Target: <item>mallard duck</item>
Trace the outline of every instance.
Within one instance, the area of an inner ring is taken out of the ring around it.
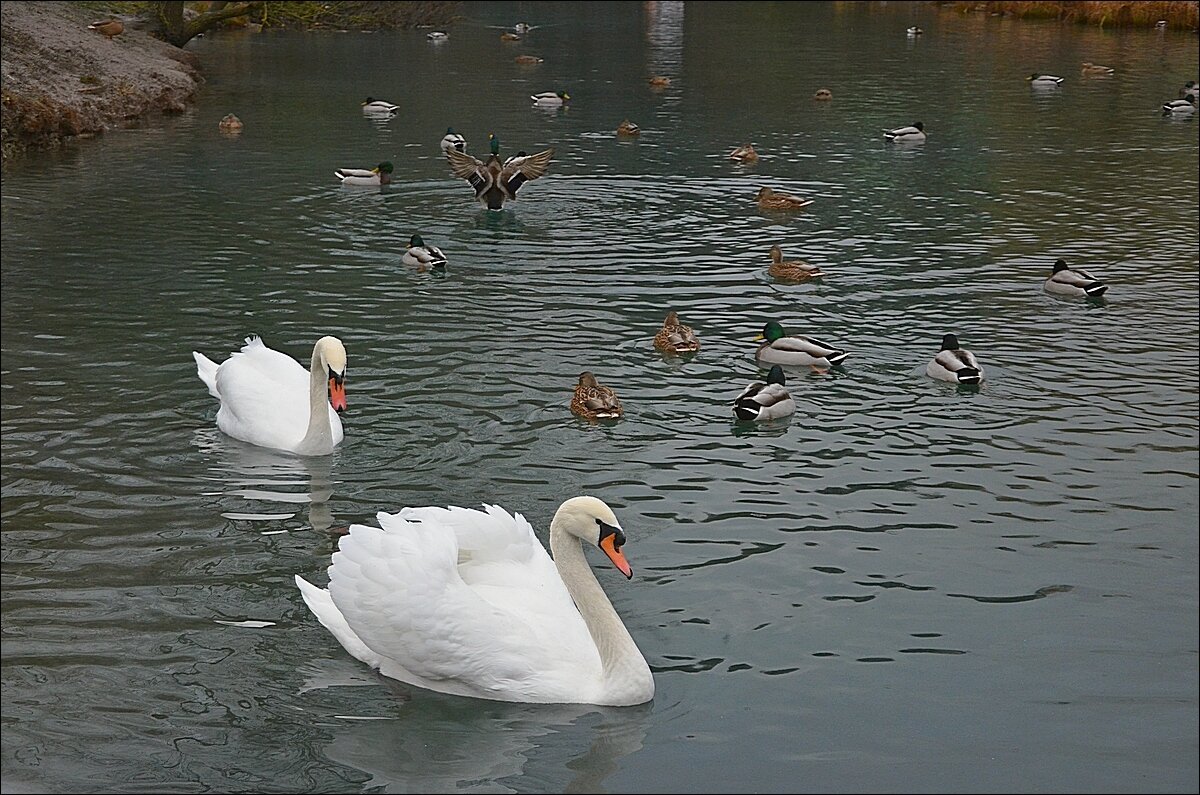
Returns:
[[[972,353],[960,347],[956,334],[946,334],[943,338],[940,350],[928,364],[926,370],[927,375],[936,379],[967,385],[979,384],[984,377],[983,370]]]
[[[229,113],[221,119],[218,126],[221,131],[226,132],[240,132],[244,128],[244,124],[236,115]]]
[[[515,62],[519,64],[537,64],[542,63],[545,59],[526,54],[515,56]]]
[[[674,354],[694,353],[700,349],[700,343],[697,336],[690,327],[681,323],[676,312],[672,311],[667,314],[662,327],[655,336],[653,342],[655,348],[665,353]]]
[[[665,87],[669,86],[671,82],[671,78],[659,75],[655,75],[650,77],[648,81],[651,86],[656,87]]]
[[[599,384],[591,372],[586,371],[581,373],[570,404],[571,411],[577,415],[589,420],[621,418],[623,412],[621,402],[612,389]]]
[[[529,156],[525,150],[518,150],[516,155],[506,158],[503,164],[503,168],[508,168],[518,166]]]
[[[640,128],[637,124],[626,119],[617,126],[617,135],[635,136],[640,134]]]
[[[910,126],[899,127],[883,131],[885,140],[889,142],[898,142],[909,143],[926,141],[926,136],[922,121],[916,121]]]
[[[108,20],[96,22],[88,25],[88,29],[96,31],[106,36],[110,40],[124,32],[124,25],[121,20],[113,18]]]
[[[471,156],[452,149],[445,153],[455,176],[467,180],[475,190],[477,200],[490,210],[501,210],[506,199],[515,200],[518,189],[526,182],[540,177],[545,174],[554,153],[553,147],[533,155],[521,156],[502,165],[499,155],[499,139],[494,135],[489,135],[491,153],[485,163]]]
[[[1180,89],[1179,94],[1180,98],[1186,98],[1190,97],[1194,99],[1200,98],[1200,86],[1194,81],[1190,80]]]
[[[536,27],[527,23],[519,22],[514,25],[513,30],[517,33],[521,34],[530,32]]]
[[[840,365],[849,354],[845,351],[838,349],[810,337],[798,335],[788,336],[779,322],[771,321],[765,325],[762,334],[755,340],[764,340],[757,350],[756,357],[760,362],[787,365],[824,367]]]
[[[1185,115],[1192,114],[1195,110],[1196,98],[1189,96],[1183,99],[1169,100],[1162,105],[1162,109],[1163,115]]]
[[[823,277],[825,274],[817,267],[799,260],[784,261],[781,248],[777,244],[772,246],[770,250],[771,264],[768,269],[768,274],[774,278],[795,281],[803,281],[813,278]]]
[[[758,206],[763,209],[784,210],[801,209],[813,203],[812,199],[805,199],[786,193],[777,193],[770,188],[765,186],[760,188],[756,196]]]
[[[795,403],[785,387],[785,377],[781,365],[773,365],[770,369],[765,383],[757,381],[750,383],[733,402],[733,413],[738,420],[754,421],[775,419],[789,416],[795,412]]]
[[[512,42],[521,40],[521,36],[515,33],[511,32],[506,32],[501,34],[500,39],[506,42]]]
[[[385,161],[372,169],[350,168],[343,168],[335,170],[335,175],[340,179],[343,185],[377,186],[390,184],[393,171],[393,163]]]
[[[567,92],[543,92],[529,97],[535,105],[542,107],[556,107],[561,106],[571,98]]]
[[[448,34],[444,32],[440,31],[433,31],[427,34],[427,39],[431,41],[444,41],[448,39]]]
[[[1081,69],[1081,74],[1085,76],[1100,76],[1111,75],[1115,72],[1115,68],[1093,64],[1089,62],[1083,62]]]
[[[1079,268],[1070,268],[1064,259],[1058,259],[1053,266],[1052,275],[1044,282],[1044,289],[1048,292],[1060,295],[1079,297],[1098,297],[1104,294],[1108,288],[1106,284],[1097,279],[1088,272]]]
[[[1057,76],[1033,73],[1026,79],[1035,87],[1045,87],[1054,86],[1062,83],[1065,79]]]
[[[735,148],[729,155],[730,158],[744,163],[753,162],[757,162],[759,158],[758,154],[751,144],[747,143]]]
[[[460,152],[465,152],[466,144],[465,138],[461,135],[456,133],[452,127],[448,127],[444,136],[440,144],[442,150],[447,151],[454,149]]]
[[[816,91],[813,96],[813,99],[819,101],[828,101],[833,99],[833,94],[829,89],[821,88]]]
[[[394,115],[398,112],[399,106],[392,103],[381,100],[377,100],[369,96],[362,102],[362,110],[364,114],[375,115],[383,115],[390,116]]]
[[[402,258],[402,262],[408,265],[416,267],[422,271],[444,268],[447,262],[447,258],[439,247],[426,245],[419,233],[411,236],[408,248]]]
[[[920,27],[916,26],[911,26],[907,28],[907,34],[911,36],[922,35],[923,31]]]

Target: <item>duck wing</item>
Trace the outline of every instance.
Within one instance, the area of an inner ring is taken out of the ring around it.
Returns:
[[[494,176],[478,159],[456,149],[450,149],[445,152],[452,171],[455,176],[468,181],[476,191],[476,196],[480,197],[487,193],[493,184]]]
[[[554,148],[550,149],[512,161],[501,170],[498,181],[510,198],[514,198],[517,191],[525,182],[539,178],[545,174],[554,154]]]

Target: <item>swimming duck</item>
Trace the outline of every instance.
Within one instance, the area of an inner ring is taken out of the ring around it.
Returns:
[[[561,106],[571,98],[567,92],[544,92],[530,96],[534,104],[541,107],[556,107]]]
[[[936,379],[967,385],[979,384],[984,377],[983,370],[972,353],[960,347],[956,334],[946,334],[943,338],[940,350],[928,364],[926,370],[927,375]]]
[[[733,401],[733,413],[738,420],[754,421],[775,419],[788,416],[795,412],[795,403],[785,387],[785,377],[781,365],[773,365],[770,369],[765,383],[757,381],[750,383]]]
[[[748,143],[734,149],[729,155],[730,158],[744,163],[753,162],[757,162],[759,158],[758,154],[752,145]]]
[[[350,168],[343,168],[335,170],[335,175],[340,179],[343,185],[377,186],[390,184],[394,168],[391,162],[385,161],[372,169]]]
[[[621,418],[623,412],[621,402],[611,388],[599,384],[591,372],[586,371],[581,373],[570,404],[571,411],[577,415],[589,420]]]
[[[536,27],[524,22],[519,22],[514,25],[514,31],[517,33],[527,33],[532,31]]]
[[[1111,75],[1115,72],[1115,68],[1093,64],[1089,62],[1083,62],[1081,69],[1081,74],[1085,76],[1100,76]]]
[[[440,31],[434,31],[427,34],[427,39],[431,41],[443,41],[448,39],[448,34],[444,32]]]
[[[805,199],[786,193],[777,193],[770,188],[765,186],[760,188],[756,196],[758,206],[763,209],[782,210],[801,209],[813,203],[812,199]]]
[[[1162,109],[1163,115],[1187,115],[1195,112],[1196,99],[1190,95],[1183,99],[1169,100],[1162,105]]]
[[[910,126],[900,127],[882,131],[887,142],[921,142],[926,140],[926,135],[921,121],[916,121]]]
[[[1106,284],[1095,278],[1088,272],[1079,268],[1070,268],[1064,259],[1059,259],[1054,264],[1052,274],[1044,283],[1044,289],[1048,292],[1060,295],[1080,297],[1098,297],[1104,294],[1108,288]]]
[[[545,59],[526,54],[515,56],[515,62],[519,64],[535,64],[542,63]]]
[[[907,34],[911,36],[922,35],[923,31],[920,27],[916,26],[911,26],[907,28]]]
[[[410,239],[409,246],[402,258],[402,262],[408,265],[417,267],[421,271],[444,268],[447,262],[447,258],[439,247],[427,245],[419,234],[413,234]]]
[[[776,244],[770,248],[771,264],[768,269],[768,274],[777,279],[796,281],[803,281],[813,278],[823,277],[825,274],[817,267],[799,260],[784,261],[781,248]]]
[[[829,89],[821,88],[816,91],[813,96],[813,99],[819,101],[828,101],[833,99],[833,94]]]
[[[1179,94],[1180,98],[1185,98],[1190,97],[1194,99],[1200,99],[1200,86],[1194,81],[1189,80],[1180,90]]]
[[[506,158],[503,164],[503,169],[520,165],[529,156],[525,150],[519,150],[516,155]]]
[[[491,504],[480,509],[418,507],[376,514],[377,527],[355,523],[340,541],[328,570],[329,588],[318,588],[298,575],[294,578],[306,604],[349,654],[389,678],[440,693],[508,702],[594,704],[619,708],[651,701],[655,690],[651,669],[587,563],[583,546],[598,547],[627,580],[634,575],[623,550],[627,537],[610,507],[593,496],[577,496],[562,502],[550,523],[549,540],[553,561],[526,518]]]
[[[469,182],[475,190],[477,200],[490,210],[501,210],[506,199],[515,200],[518,189],[526,182],[540,177],[545,174],[554,153],[553,147],[533,155],[521,156],[502,165],[499,155],[499,139],[494,135],[489,135],[491,153],[485,163],[471,156],[453,149],[446,152],[453,174]]]
[[[1033,73],[1026,79],[1035,87],[1047,87],[1061,84],[1065,79],[1057,76]]]
[[[640,134],[640,128],[637,124],[626,119],[618,125],[617,131],[617,135],[635,136]]]
[[[654,87],[665,87],[669,86],[671,82],[671,78],[659,75],[654,75],[649,78],[649,84]]]
[[[457,134],[452,127],[448,127],[444,136],[440,144],[442,150],[447,151],[454,149],[460,152],[465,152],[466,144],[465,138],[461,134]]]
[[[106,36],[110,41],[116,36],[121,34],[124,30],[124,25],[121,20],[113,18],[105,21],[95,22],[88,25],[88,29],[96,31]]]
[[[763,333],[755,340],[764,340],[756,352],[756,358],[761,362],[786,365],[825,367],[840,365],[848,355],[847,352],[828,345],[813,338],[799,335],[787,336],[783,328],[778,322],[770,321],[764,326]]]
[[[398,112],[399,106],[392,103],[381,100],[377,100],[369,96],[362,102],[362,110],[364,114],[393,116]]]
[[[693,353],[699,350],[700,344],[697,336],[690,327],[681,323],[676,312],[672,311],[667,314],[662,327],[654,337],[654,347],[664,353],[675,354]]]
[[[221,119],[218,126],[221,131],[226,132],[241,132],[244,127],[243,123],[236,115],[229,113]]]
[[[512,32],[506,32],[501,34],[500,39],[507,42],[519,41],[521,39],[520,35]]]

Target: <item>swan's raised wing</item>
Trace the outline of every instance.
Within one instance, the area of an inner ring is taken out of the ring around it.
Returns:
[[[541,152],[513,160],[501,172],[499,179],[500,183],[504,186],[510,197],[514,197],[518,189],[526,182],[540,177],[545,174],[554,154],[554,149],[550,148]]]

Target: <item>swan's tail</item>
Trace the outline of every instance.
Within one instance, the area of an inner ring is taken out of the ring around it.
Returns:
[[[207,357],[200,353],[193,351],[193,356],[196,361],[198,376],[207,387],[210,394],[215,398],[220,399],[220,395],[217,389],[216,380],[216,376],[218,365]]]
[[[296,574],[295,581],[300,590],[306,604],[311,611],[351,655],[375,669],[381,665],[381,658],[364,643],[349,626],[344,617],[333,602],[330,592],[326,589],[318,588]]]

